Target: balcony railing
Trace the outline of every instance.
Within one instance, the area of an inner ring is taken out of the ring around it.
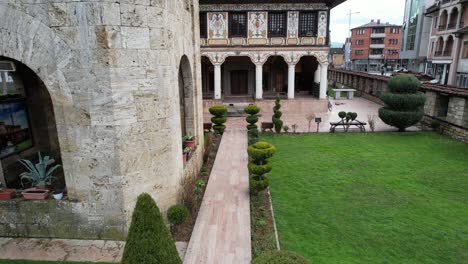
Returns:
[[[451,2],[451,0],[443,0],[442,3],[442,4],[446,4]]]
[[[441,31],[445,31],[447,27],[447,25],[439,25],[438,30]]]
[[[456,23],[451,23],[447,25],[447,29],[450,30],[456,28]]]
[[[452,52],[450,49],[449,51],[445,51],[443,52],[443,56],[451,56]]]
[[[442,56],[442,53],[444,52],[440,51],[435,51],[434,54],[434,56],[439,57],[437,56]]]

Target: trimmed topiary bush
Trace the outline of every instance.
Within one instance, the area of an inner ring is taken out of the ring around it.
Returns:
[[[209,108],[209,112],[215,116],[210,120],[215,124],[213,128],[217,133],[222,134],[223,134],[226,127],[224,124],[225,124],[227,120],[226,116],[227,112],[227,108],[225,106],[221,105],[213,105],[213,106]]]
[[[250,160],[248,164],[248,168],[250,175],[249,184],[250,182],[250,189],[253,194],[257,194],[261,191],[265,190],[269,184],[269,180],[267,175],[272,169],[272,163],[268,159],[272,157],[276,152],[276,148],[269,143],[265,142],[258,142],[248,147],[248,153]]]
[[[379,116],[384,123],[398,128],[400,132],[404,132],[406,128],[415,125],[421,120],[424,115],[424,111],[423,108],[426,101],[426,96],[421,92],[419,92],[420,84],[419,80],[413,76],[407,75],[399,75],[389,80],[388,85],[390,92],[384,94],[379,98],[387,105],[384,107],[379,109]]]
[[[248,133],[248,144],[249,146],[258,142],[259,137],[259,133],[258,129],[254,128],[250,129],[249,129],[247,133]]]
[[[178,264],[182,263],[177,251],[175,244],[164,222],[159,209],[154,201],[149,194],[143,193],[138,198],[132,217],[132,219],[122,259],[122,264]]]
[[[251,104],[244,108],[244,112],[250,115],[246,117],[246,121],[250,124],[246,126],[248,130],[252,129],[256,129],[258,128],[256,124],[258,122],[258,118],[257,114],[259,113],[261,109],[257,106],[253,104]]]
[[[273,109],[274,114],[272,117],[272,121],[274,125],[274,128],[277,133],[280,133],[282,129],[283,125],[283,121],[280,119],[282,115],[282,113],[280,110],[281,106],[280,102],[280,98],[281,97],[277,96],[275,101],[275,105]]]
[[[186,206],[185,206],[181,204],[177,204],[177,205],[172,206],[168,209],[167,216],[168,219],[171,224],[176,225],[180,224],[184,222],[185,222],[189,215],[189,211]]]
[[[271,252],[267,252],[262,254],[256,258],[250,263],[252,264],[312,264],[308,260],[301,256],[295,253],[286,251],[273,251]]]

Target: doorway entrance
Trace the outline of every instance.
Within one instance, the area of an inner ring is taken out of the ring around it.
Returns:
[[[235,70],[231,71],[231,94],[234,95],[244,95],[248,93],[248,71],[246,70]]]

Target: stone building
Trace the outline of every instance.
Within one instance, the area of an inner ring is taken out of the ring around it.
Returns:
[[[371,22],[351,30],[351,57],[353,70],[357,71],[380,72],[383,67],[385,67],[389,70],[399,67],[400,62],[399,60],[400,56],[402,30],[401,26],[387,23],[383,23],[379,20],[372,20]]]
[[[221,100],[225,102],[245,102],[249,101],[274,98],[278,94],[289,99],[308,97],[322,99],[326,98],[327,82],[327,70],[328,66],[330,10],[345,0],[239,0],[235,1],[211,0],[200,0],[200,27],[202,63],[202,90],[206,104]],[[316,105],[327,105],[316,99]]]
[[[67,200],[25,201],[18,199],[0,202],[0,236],[120,239],[125,238],[130,216],[138,194],[147,192],[151,194],[163,211],[176,202],[182,177],[194,174],[201,166],[203,149],[201,95],[198,7],[198,1],[180,0],[101,1],[88,0],[74,1],[59,0],[24,1],[7,0],[0,2],[0,135],[1,181],[11,188],[19,188],[19,174],[23,169],[16,163],[19,158],[35,159],[38,151],[52,155],[63,167],[63,172],[56,174],[68,191]],[[182,158],[182,135],[190,131],[197,136],[198,146],[192,158],[184,168]]]

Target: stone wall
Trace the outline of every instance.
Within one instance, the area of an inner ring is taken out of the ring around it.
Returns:
[[[421,89],[427,95],[427,100],[424,108],[426,116],[421,122],[429,125],[434,121],[441,123],[441,132],[460,140],[467,142],[468,136],[468,90],[461,88],[450,86],[434,85],[423,82]],[[329,77],[332,85],[339,87],[344,86],[353,88],[357,90],[357,95],[361,96],[367,99],[383,105],[383,103],[379,98],[382,94],[388,91],[388,84],[389,77],[366,74],[367,73],[347,71],[345,70],[329,69]]]
[[[26,65],[43,81],[50,94],[54,110],[58,138],[69,199],[58,203],[51,201],[44,202],[10,201],[0,203],[0,236],[20,236],[115,239],[125,237],[136,198],[142,192],[150,193],[164,212],[171,205],[175,204],[180,185],[180,180],[186,173],[182,164],[182,150],[178,76],[179,65],[183,56],[188,58],[192,78],[191,87],[186,87],[190,94],[185,96],[193,110],[186,113],[199,143],[190,173],[195,173],[201,165],[203,148],[201,95],[198,32],[198,2],[177,0],[101,1],[84,0],[80,1],[14,1],[0,2],[0,56],[14,59]],[[59,229],[65,232],[54,232],[53,229]]]

